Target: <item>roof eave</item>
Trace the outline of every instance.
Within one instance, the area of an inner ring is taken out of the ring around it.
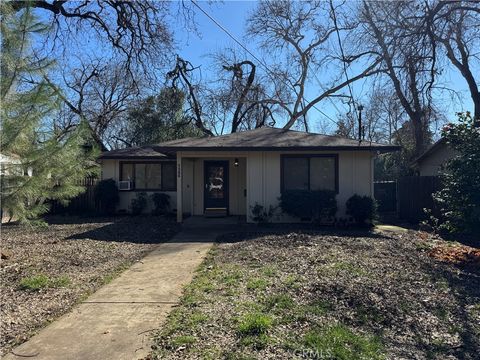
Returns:
[[[201,146],[163,146],[155,147],[155,150],[161,152],[174,152],[183,151],[187,152],[196,151],[209,151],[207,152],[216,151],[368,151],[389,152],[398,151],[402,148],[399,146],[391,146],[387,145],[385,146],[294,146],[272,147],[265,147],[260,146],[256,147],[250,146],[225,146],[219,147],[211,146],[213,147]]]
[[[101,160],[171,160],[175,159],[170,156],[139,156],[131,155],[127,156],[115,155],[105,155],[103,156],[101,155],[96,159]]]

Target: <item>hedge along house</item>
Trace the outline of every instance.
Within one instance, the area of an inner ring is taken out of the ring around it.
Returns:
[[[127,211],[137,192],[163,192],[171,196],[171,208],[176,210],[178,223],[186,216],[222,216],[235,215],[246,216],[247,222],[252,222],[251,209],[257,204],[267,209],[278,205],[282,191],[292,189],[318,190],[327,189],[336,191],[338,207],[337,216],[345,216],[345,204],[348,198],[355,194],[373,196],[373,160],[377,153],[399,150],[394,146],[317,134],[274,128],[262,128],[253,130],[214,137],[188,138],[137,148],[130,148],[102,153],[100,157],[103,179],[113,178],[120,188],[120,202],[118,209]],[[295,220],[278,212],[273,222],[290,222]]]

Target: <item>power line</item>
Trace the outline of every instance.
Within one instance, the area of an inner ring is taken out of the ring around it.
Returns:
[[[199,5],[196,0],[191,0],[192,3],[206,16],[218,27],[224,32],[236,43],[249,54],[258,62],[260,66],[264,68],[271,77],[274,78],[275,74],[269,67],[252,52],[241,42],[227,29],[222,25],[212,16]],[[315,104],[311,106],[331,121],[336,125],[339,123],[333,119],[328,115],[317,107]],[[307,99],[303,95],[303,99],[309,102],[312,102]]]
[[[330,0],[330,7],[332,12],[334,24],[341,53],[342,58],[343,68],[347,82],[347,84],[350,94],[354,108],[354,116],[356,116],[356,108],[353,93],[348,75],[347,68],[345,62],[345,56],[342,43],[338,26],[337,19],[334,6],[332,0]]]

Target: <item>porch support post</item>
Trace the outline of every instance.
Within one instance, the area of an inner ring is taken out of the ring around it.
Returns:
[[[181,152],[177,152],[177,170],[176,168],[177,176],[177,222],[180,223],[183,221],[183,216],[182,197],[182,193],[183,189],[182,184],[182,175],[183,171],[182,166],[182,154]]]

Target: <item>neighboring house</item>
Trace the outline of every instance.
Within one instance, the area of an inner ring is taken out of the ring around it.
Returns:
[[[20,157],[16,155],[12,154],[6,155],[8,154],[1,154],[0,152],[0,175],[9,175],[13,172],[18,172],[18,169],[21,164]]]
[[[100,157],[103,179],[113,178],[123,188],[131,188],[127,191],[121,191],[119,210],[128,210],[132,200],[138,192],[164,192],[170,195],[172,207],[177,210],[177,219],[180,223],[185,215],[246,215],[247,221],[251,221],[251,208],[257,203],[267,208],[276,205],[283,189],[330,189],[336,191],[339,210],[337,216],[345,216],[345,204],[348,198],[355,194],[373,196],[373,159],[377,153],[395,151],[399,147],[331,136],[274,128],[261,128],[254,130],[214,137],[190,138],[170,141],[155,145],[104,152]],[[280,214],[272,221],[283,222],[294,220]]]
[[[420,156],[414,161],[413,165],[417,169],[420,176],[436,176],[440,174],[443,166],[445,165],[445,163],[456,155],[455,151],[449,147],[445,139],[441,138],[431,146]]]

